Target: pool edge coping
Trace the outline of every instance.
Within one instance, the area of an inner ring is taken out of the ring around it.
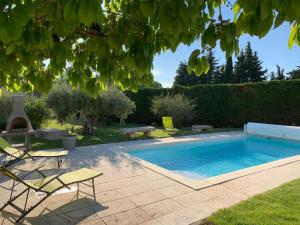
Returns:
[[[239,137],[245,134],[242,132],[234,132],[225,132],[205,134],[182,136],[180,138],[172,139],[157,143],[158,142],[137,143],[132,145],[118,146],[114,146],[114,148],[110,148],[109,151],[120,153],[121,155],[138,164],[171,179],[175,181],[191,188],[195,190],[200,190],[208,187],[213,186],[220,184],[243,177],[268,170],[288,164],[300,161],[300,155],[298,155],[258,165],[235,171],[201,180],[196,180],[188,178],[166,169],[144,160],[133,156],[127,153],[136,149],[141,149],[152,146],[161,145],[168,145],[176,143],[183,143],[204,141],[216,139],[229,139]]]

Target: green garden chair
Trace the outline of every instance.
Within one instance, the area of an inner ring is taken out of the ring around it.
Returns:
[[[5,167],[7,167],[19,161],[24,160],[29,158],[33,160],[38,157],[56,157],[57,161],[58,167],[60,167],[62,163],[62,157],[67,155],[68,151],[67,150],[57,151],[32,151],[22,150],[12,147],[4,138],[0,137],[0,152],[4,154],[4,158],[3,165]]]
[[[162,120],[164,128],[166,131],[176,132],[179,130],[175,128],[174,129],[173,120],[172,122],[172,117],[169,117],[165,116],[161,118],[163,119]]]
[[[0,166],[0,172],[5,176],[13,180],[13,183],[9,199],[0,209],[0,211],[4,210],[8,206],[12,207],[22,214],[20,216],[15,222],[17,223],[21,221],[27,215],[39,205],[49,197],[57,191],[63,188],[67,188],[71,191],[71,187],[68,185],[77,184],[77,199],[79,195],[79,185],[80,183],[90,187],[93,189],[93,197],[96,202],[95,187],[94,179],[104,174],[97,171],[85,168],[66,173],[62,173],[57,175],[47,176],[40,170],[41,167],[34,169],[36,170],[31,171],[22,177],[19,177],[14,173],[9,170],[3,166]],[[31,190],[44,193],[45,195],[35,204],[33,206],[27,207],[28,197]],[[13,196],[13,192],[15,187],[18,182],[22,184],[27,188],[15,196]],[[27,181],[23,179],[35,172],[37,172],[42,178],[32,181]],[[15,201],[25,194],[26,196],[25,202],[23,208],[15,204]],[[82,182],[91,181],[91,184],[84,183]]]

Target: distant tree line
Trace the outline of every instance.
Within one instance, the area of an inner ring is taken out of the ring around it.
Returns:
[[[195,74],[193,71],[190,75],[187,69],[187,65],[185,62],[181,62],[176,72],[175,80],[173,85],[191,86],[198,84],[242,83],[251,82],[259,82],[269,80],[281,80],[296,79],[300,78],[300,66],[285,74],[284,69],[277,65],[276,71],[269,74],[267,74],[267,69],[263,69],[262,62],[259,58],[257,52],[252,50],[250,42],[248,42],[245,48],[241,50],[234,65],[233,64],[232,57],[227,58],[225,65],[219,65],[219,61],[215,58],[214,52],[211,48],[207,49],[207,54],[206,54],[210,67],[210,68],[207,74]]]

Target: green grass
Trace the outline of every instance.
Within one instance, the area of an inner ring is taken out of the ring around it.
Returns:
[[[82,126],[74,126],[77,131],[77,146],[83,146],[108,143],[129,141],[145,139],[162,138],[174,136],[178,136],[194,134],[196,133],[192,132],[190,127],[186,128],[179,129],[179,131],[175,133],[166,132],[165,130],[160,127],[155,127],[157,128],[153,133],[152,131],[151,137],[144,137],[143,133],[139,133],[133,138],[129,138],[128,135],[121,134],[120,131],[121,128],[142,126],[144,125],[138,124],[127,124],[121,125],[117,123],[114,123],[110,125],[106,125],[99,122],[96,126],[92,135],[81,135]],[[41,149],[62,148],[62,141],[58,140],[54,141],[48,141],[31,137],[31,143],[33,149]],[[55,120],[51,120],[47,126],[47,128],[53,128],[64,129],[66,128]],[[238,129],[220,128],[216,128],[209,132],[218,132],[236,130]],[[14,142],[17,143],[24,140],[17,137]]]
[[[217,212],[208,218],[202,225],[272,225],[300,225],[300,179],[298,179],[281,186],[268,192],[256,196],[232,207],[227,209],[223,209]]]

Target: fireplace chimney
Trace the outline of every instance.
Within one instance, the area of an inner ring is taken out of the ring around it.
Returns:
[[[12,110],[7,120],[7,124],[6,129],[7,132],[25,132],[32,131],[33,129],[30,121],[28,117],[25,112],[24,107],[24,101],[25,97],[22,95],[12,95]]]

